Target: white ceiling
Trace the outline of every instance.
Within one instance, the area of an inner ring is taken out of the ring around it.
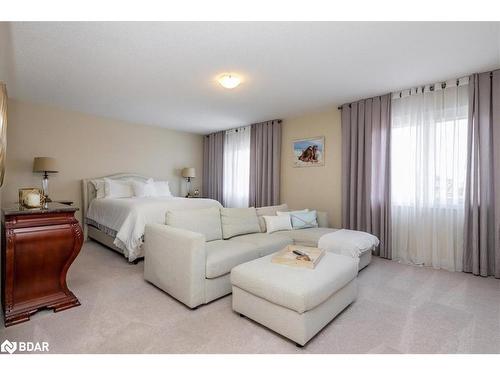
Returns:
[[[500,67],[500,23],[436,23],[304,22],[300,23],[162,22],[87,22],[71,23],[50,22],[46,23],[11,23],[9,53],[10,73],[7,81],[10,97],[133,122],[202,133],[250,124],[254,122],[277,118],[286,118],[354,100],[426,83],[443,80]],[[222,89],[213,79],[226,70],[243,75],[244,83],[235,90]]]

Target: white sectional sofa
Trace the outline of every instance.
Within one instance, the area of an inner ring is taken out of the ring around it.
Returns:
[[[196,210],[172,211],[167,213],[166,225],[156,224],[147,225],[145,229],[144,246],[145,253],[144,278],[189,307],[194,308],[231,293],[230,272],[235,266],[273,253],[290,244],[297,244],[307,246],[317,246],[320,236],[336,230],[328,227],[327,213],[317,212],[318,227],[270,233],[266,233],[265,221],[261,218],[265,215],[275,215],[277,211],[288,211],[287,205],[252,209],[240,209],[212,208]]]

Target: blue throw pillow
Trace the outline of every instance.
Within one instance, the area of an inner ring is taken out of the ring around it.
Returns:
[[[317,214],[316,210],[305,212],[294,212],[290,214],[293,229],[298,229],[313,228],[318,227]]]

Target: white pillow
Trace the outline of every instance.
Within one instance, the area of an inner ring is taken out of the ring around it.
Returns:
[[[135,197],[141,197],[139,198],[146,197],[153,197],[157,196],[157,192],[153,179],[149,178],[146,182],[138,181],[132,181],[132,185]]]
[[[96,179],[90,181],[93,185],[95,189],[96,193],[96,199],[101,199],[105,197],[105,186],[104,179]]]
[[[154,185],[156,190],[156,195],[159,197],[172,197],[171,191],[170,190],[168,181],[154,181]]]
[[[264,219],[266,224],[267,233],[272,233],[277,231],[286,230],[292,230],[292,226],[290,218],[290,216],[286,215],[282,215],[280,216],[263,216]]]
[[[105,178],[104,181],[105,198],[127,198],[133,196],[133,190],[130,181],[122,181]]]
[[[293,229],[297,229],[314,228],[318,227],[317,217],[317,213],[315,210],[304,212],[296,211],[290,215],[291,220]]]
[[[261,229],[261,232],[266,232],[266,224],[264,218],[263,220],[263,216],[276,216],[276,212],[279,211],[288,211],[288,207],[286,203],[281,205],[272,206],[268,206],[257,208],[256,207],[256,212],[259,220],[259,224]]]

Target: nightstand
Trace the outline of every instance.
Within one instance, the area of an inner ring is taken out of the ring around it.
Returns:
[[[55,203],[59,203],[65,205],[71,206],[75,203],[73,201],[65,200],[57,200],[59,201],[54,201]]]
[[[80,305],[78,299],[68,288],[66,282],[66,273],[79,253],[83,243],[82,229],[74,216],[77,208],[51,201],[45,208],[28,209],[18,205],[2,210],[2,231],[3,229],[1,256],[2,284],[2,305],[4,312],[4,321],[5,327],[30,320],[30,315],[44,308],[52,309],[57,312]]]

